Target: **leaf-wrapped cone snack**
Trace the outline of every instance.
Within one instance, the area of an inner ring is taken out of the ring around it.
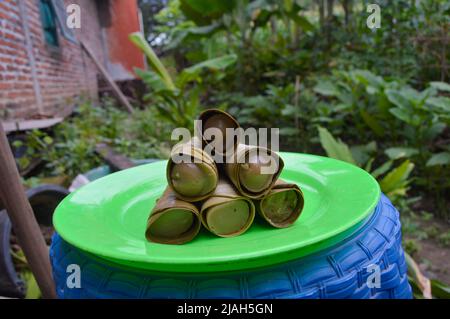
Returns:
[[[225,170],[230,180],[241,194],[253,199],[260,199],[266,195],[275,183],[284,166],[283,160],[274,152],[268,149],[262,147],[239,144],[235,153],[233,159],[228,158],[225,164]]]
[[[215,154],[222,156],[236,149],[239,142],[239,136],[240,132],[237,130],[237,136],[232,135],[227,135],[227,129],[231,129],[235,130],[240,128],[239,124],[229,113],[216,109],[210,109],[201,113],[198,119],[199,121],[197,125],[197,133],[202,141],[204,147],[205,145],[211,144],[210,146],[214,147]],[[217,136],[212,137],[205,134],[205,131],[213,128],[218,129],[222,135],[222,140],[219,140]]]
[[[197,207],[190,203],[177,199],[176,195],[170,187],[167,187],[161,198],[159,198],[148,219],[146,231],[146,236],[147,240],[158,243],[169,244],[183,244],[192,240],[199,232],[201,225],[199,212]]]
[[[286,182],[280,179],[278,179],[269,193],[260,201],[255,201],[256,208],[259,214],[271,225],[277,228],[285,228],[290,226],[299,218],[304,206],[304,197],[302,192],[298,185]]]
[[[232,237],[237,236],[245,232],[251,225],[255,216],[255,208],[252,201],[238,194],[231,184],[226,179],[221,179],[217,187],[212,196],[205,201],[202,205],[200,213],[202,222],[206,229],[207,229],[216,235],[222,237]]]
[[[202,150],[200,140],[194,137],[190,142],[178,145],[173,148],[172,153],[167,165],[167,169],[166,173],[167,179],[169,185],[180,199],[191,202],[200,201],[210,196],[216,187],[219,179],[219,174],[215,162],[207,153]]]

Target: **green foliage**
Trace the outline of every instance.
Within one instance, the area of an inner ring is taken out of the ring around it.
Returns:
[[[330,155],[348,161],[369,171],[396,202],[402,205],[408,201],[404,195],[409,188],[412,194],[432,204],[428,211],[447,217],[450,186],[449,154],[450,92],[447,66],[450,59],[450,50],[444,50],[441,39],[447,36],[450,8],[445,0],[397,1],[380,0],[383,11],[383,28],[371,31],[366,25],[365,3],[343,8],[344,2],[334,2],[334,10],[322,17],[315,2],[292,0],[281,1],[269,0],[215,1],[172,0],[158,13],[144,18],[157,20],[156,32],[161,36],[149,44],[140,33],[131,34],[130,38],[148,58],[150,71],[136,70],[149,89],[145,97],[147,108],[130,117],[110,108],[80,111],[80,118],[88,117],[86,123],[74,119],[59,126],[54,135],[41,131],[31,133],[28,141],[30,154],[21,160],[24,167],[43,149],[48,171],[72,175],[100,163],[92,148],[98,141],[107,141],[120,151],[132,157],[153,157],[166,155],[168,132],[175,127],[192,128],[192,121],[203,107],[216,107],[226,109],[236,116],[244,126],[280,128],[282,150],[320,153],[319,141]]]
[[[351,152],[348,146],[340,140],[336,140],[325,128],[319,127],[319,137],[320,141],[328,156],[337,159],[348,162],[352,164],[356,165],[356,161],[355,161]]]
[[[335,139],[327,129],[319,127],[319,139],[321,144],[328,156],[337,159],[348,162],[352,164],[361,166],[370,172],[371,170],[372,163],[374,159],[367,155],[376,150],[376,143],[370,143],[369,145],[354,147],[352,152],[347,144],[339,140]],[[386,162],[372,172],[373,176],[378,179],[382,191],[395,201],[399,197],[405,196],[408,189],[408,185],[410,181],[409,177],[414,166],[409,160],[406,160],[398,166],[392,169],[392,161]],[[354,155],[359,154],[359,161],[355,160]],[[384,174],[384,177],[379,177]],[[365,155],[364,157],[361,153]]]
[[[380,182],[380,187],[390,198],[394,199],[398,196],[405,196],[407,191],[409,182],[408,178],[411,172],[414,167],[414,165],[407,160],[400,165],[396,168],[390,171]]]
[[[23,250],[20,249],[16,252],[12,250],[10,252],[12,256],[17,269],[19,270],[19,274],[25,285],[26,292],[25,295],[25,299],[41,299],[41,292],[34,276],[30,268],[26,258],[24,254]]]
[[[423,230],[421,226],[414,217],[415,216],[406,216],[404,213],[402,216],[401,214],[402,229],[402,233],[412,238],[417,240],[421,239],[425,239],[429,237],[427,232]]]
[[[432,278],[431,282],[432,292],[434,298],[441,299],[450,299],[450,286],[449,286],[438,280],[433,280]]]
[[[212,21],[221,17],[226,13],[232,11],[236,7],[237,1],[235,0],[222,1],[220,0],[180,0],[180,8],[187,17],[198,25],[203,25],[211,23]]]
[[[401,158],[408,158],[419,153],[417,149],[413,148],[403,147],[393,147],[385,150],[385,154],[392,160],[395,160]]]
[[[450,152],[440,152],[442,153],[433,154],[429,160],[427,161],[426,166],[435,166],[446,165],[450,164]]]
[[[438,236],[438,241],[444,246],[449,247],[450,245],[450,231],[443,233]]]
[[[123,154],[131,158],[163,158],[168,156],[170,132],[165,125],[155,120],[155,110],[138,110],[131,115],[110,104],[109,101],[104,101],[104,106],[96,106],[89,103],[82,104],[76,111],[76,115],[69,119],[57,125],[51,133],[41,130],[28,131],[26,143],[28,150],[32,157],[39,155],[46,163],[45,170],[41,172],[41,176],[52,175],[65,175],[72,178],[79,174],[87,171],[102,164],[102,160],[95,152],[95,146],[99,143],[107,143]]]
[[[446,169],[450,162],[448,137],[449,118],[450,114],[448,97],[442,94],[447,94],[448,84],[441,82],[432,82],[424,90],[417,90],[399,80],[391,79],[386,79],[366,70],[354,70],[350,71],[334,71],[331,76],[318,78],[314,91],[317,95],[327,106],[328,112],[326,117],[322,117],[318,124],[325,125],[337,136],[344,134],[347,140],[366,143],[375,139],[382,146],[383,154],[378,150],[377,158],[386,155],[391,161],[403,158],[414,162],[416,166],[414,183],[425,189],[426,193],[437,198],[437,207],[441,215],[448,214],[444,208],[445,204],[442,199],[450,189],[450,170]],[[392,191],[386,184],[391,179],[387,179],[382,184],[386,190]],[[381,171],[391,165],[389,161],[380,167]],[[352,130],[344,130],[343,125],[352,125]],[[402,167],[405,174],[409,171],[406,165]],[[401,186],[399,189],[402,194],[406,188]],[[374,175],[379,176],[380,170],[376,170]],[[390,196],[400,195],[395,193]]]
[[[444,44],[448,36],[450,17],[450,3],[444,0],[381,0],[377,3],[382,7],[382,29],[370,30],[366,25],[365,1],[354,4],[352,8],[343,8],[344,1],[334,1],[334,11],[322,16],[315,1],[283,0],[254,0],[232,1],[208,0],[170,0],[164,9],[148,18],[158,21],[154,31],[160,35],[149,44],[140,33],[131,34],[130,39],[147,57],[150,71],[135,70],[149,88],[145,98],[146,108],[138,110],[131,116],[109,104],[99,108],[86,103],[77,110],[77,115],[57,126],[53,132],[38,130],[30,132],[26,141],[17,141],[15,147],[27,146],[26,156],[20,160],[19,166],[26,167],[36,156],[46,160],[46,171],[41,175],[67,175],[71,177],[99,165],[101,161],[94,151],[95,144],[104,141],[131,158],[164,157],[168,155],[170,132],[175,127],[191,127],[193,120],[202,108],[215,107],[230,111],[244,127],[280,127],[281,149],[298,152],[323,153],[363,168],[378,180],[381,188],[394,202],[403,214],[425,209],[433,214],[448,218],[450,186],[450,90],[448,67],[450,52]],[[413,234],[415,239],[434,238],[444,245],[448,245],[448,233],[437,234],[432,230],[423,230],[413,219],[403,219],[404,233]],[[431,280],[435,296],[448,294],[448,287]],[[420,246],[414,241],[406,241],[406,250],[414,254]],[[31,186],[36,180],[27,180]]]
[[[21,274],[27,288],[26,292],[25,299],[38,299],[41,297],[41,293],[35,278],[32,272],[30,271],[25,271]]]
[[[406,253],[410,255],[413,255],[420,251],[421,248],[419,244],[415,240],[411,239],[408,239],[404,241],[403,245]]]
[[[164,89],[174,91],[175,87],[169,74],[167,70],[161,62],[157,56],[151,48],[140,32],[136,32],[129,36],[130,40],[145,54],[150,65],[154,71],[159,77],[164,86]]]
[[[176,75],[175,80],[173,80],[166,68],[140,33],[135,33],[130,35],[130,39],[147,57],[154,71],[135,70],[136,72],[143,80],[151,91],[145,97],[148,102],[154,105],[158,111],[160,117],[173,125],[173,127],[180,127],[193,129],[192,124],[200,109],[201,85],[203,79],[201,75],[203,70],[207,70],[221,78],[223,74],[219,72],[224,70],[236,62],[236,55],[232,54],[210,59],[184,69]],[[193,88],[189,86],[193,83],[197,86]]]

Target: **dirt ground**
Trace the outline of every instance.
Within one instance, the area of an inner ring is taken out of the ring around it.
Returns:
[[[442,247],[438,244],[438,245],[432,240],[423,240],[420,242],[421,248],[417,255],[418,259],[414,256],[417,260],[421,269],[427,277],[433,279],[437,279],[449,285],[450,285],[450,249]]]

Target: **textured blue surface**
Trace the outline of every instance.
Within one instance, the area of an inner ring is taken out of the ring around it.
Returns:
[[[124,267],[81,251],[67,243],[58,234],[54,235],[50,253],[57,293],[60,298],[180,298],[184,299],[193,298],[354,298],[358,299],[373,298],[413,298],[406,274],[407,268],[401,243],[401,232],[398,212],[383,194],[380,201],[369,221],[360,229],[338,245],[317,253],[284,264],[247,271],[213,273],[205,274],[152,272]],[[81,269],[81,288],[68,288],[66,282],[69,275],[66,271],[68,264],[78,264]],[[367,279],[372,272],[368,271],[367,266],[376,264],[381,271],[381,288],[368,288]]]

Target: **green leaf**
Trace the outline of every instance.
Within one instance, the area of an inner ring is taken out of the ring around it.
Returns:
[[[296,12],[291,12],[287,14],[289,18],[293,20],[295,24],[296,24],[302,28],[305,32],[314,31],[314,26],[306,17],[298,15],[298,13]]]
[[[280,130],[279,132],[281,136],[294,136],[298,134],[299,134],[299,130],[293,127],[283,127],[285,128],[280,128]]]
[[[450,98],[441,96],[437,97],[431,97],[426,100],[426,104],[430,106],[434,107],[443,111],[450,111]]]
[[[450,152],[440,152],[442,153],[438,153],[431,156],[431,158],[427,161],[426,166],[449,165],[447,164],[450,164]]]
[[[412,88],[413,87],[406,86],[400,90],[401,94],[408,100],[414,104],[418,104],[419,102],[424,100],[430,95],[431,91],[430,89],[426,89],[422,91],[419,91]]]
[[[389,109],[389,112],[395,116],[397,118],[409,124],[412,124],[413,121],[410,113],[407,111],[403,109],[399,108],[393,108]]]
[[[408,184],[408,178],[414,166],[409,160],[405,160],[402,164],[391,171],[380,181],[380,186],[383,192],[389,196],[404,195],[406,192],[406,187]]]
[[[48,145],[52,144],[53,143],[53,139],[49,136],[45,136],[43,139],[44,142]]]
[[[410,157],[419,153],[418,149],[413,148],[403,147],[393,147],[385,150],[385,154],[392,160],[396,160],[397,159],[406,157]]]
[[[441,299],[450,299],[450,286],[447,285],[437,280],[431,279],[431,289],[433,297]]]
[[[236,5],[236,1],[234,0],[225,1],[221,0],[181,0],[181,2],[186,4],[196,11],[204,15],[222,14],[231,11]]]
[[[183,70],[179,75],[176,83],[179,88],[183,89],[187,83],[197,80],[197,81],[201,81],[200,74],[203,69],[208,69],[212,71],[224,70],[229,66],[235,63],[237,59],[237,55],[231,54],[220,57],[204,61]]]
[[[352,107],[352,105],[351,104],[339,103],[337,104],[336,104],[332,110],[334,112],[338,113],[344,110],[346,110]]]
[[[450,84],[444,82],[440,82],[436,81],[437,82],[430,82],[430,86],[437,89],[438,90],[443,91],[450,92]]]
[[[411,106],[411,104],[405,96],[400,93],[396,90],[386,90],[386,94],[388,98],[389,101],[396,106],[401,109],[409,109]]]
[[[236,7],[237,1],[235,0],[229,0],[225,1],[221,0],[180,0],[180,8],[184,15],[189,19],[193,21],[198,25],[203,25],[208,24],[212,21],[219,18],[226,13],[232,11]]]
[[[444,131],[446,127],[447,127],[445,123],[439,122],[437,122],[433,124],[425,131],[424,136],[424,137],[430,141],[431,141],[434,139]]]
[[[339,90],[338,89],[332,82],[328,81],[320,81],[314,88],[313,90],[317,93],[326,96],[330,96],[335,97],[339,94]]]
[[[283,9],[288,12],[293,10],[294,4],[293,0],[284,0],[283,3]]]
[[[358,164],[358,165],[362,167],[369,159],[371,154],[375,152],[377,148],[376,142],[374,141],[364,145],[360,145],[352,146],[350,149],[351,152],[353,157]]]
[[[276,9],[268,4],[262,3],[262,4],[257,1],[253,2],[251,2],[247,7],[247,11],[249,12],[249,16],[251,17],[253,28],[261,27],[266,25],[267,23],[271,18],[273,16],[277,13]]]
[[[298,108],[297,109],[294,105],[288,104],[284,106],[286,107],[282,109],[281,113],[283,116],[290,117],[294,117],[294,116],[299,113]]]
[[[28,270],[27,270],[21,273],[23,279],[25,283],[26,288],[26,292],[25,299],[38,299],[41,297],[41,293],[38,285],[32,272]]]
[[[216,21],[211,24],[203,26],[196,26],[180,30],[178,32],[174,32],[174,35],[171,41],[167,44],[166,49],[167,51],[176,49],[180,46],[183,41],[191,41],[211,36],[215,33],[219,31],[224,29],[224,23]]]
[[[377,136],[381,137],[383,136],[385,131],[384,129],[376,118],[371,115],[367,112],[365,110],[361,109],[360,112],[361,116],[368,127],[372,129],[372,130]]]
[[[146,55],[150,65],[153,69],[161,78],[165,84],[168,90],[176,90],[176,88],[169,74],[169,73],[156,54],[153,50],[140,32],[136,32],[129,35],[129,39]]]
[[[29,166],[31,162],[30,161],[28,158],[24,157],[20,158],[17,161],[20,167],[21,168],[25,168]]]
[[[374,178],[378,178],[379,176],[384,174],[389,170],[390,170],[393,164],[393,161],[387,161],[372,172],[371,174]]]
[[[382,77],[378,76],[367,70],[356,70],[352,72],[352,73],[357,80],[359,82],[364,84],[367,88],[369,92],[375,93],[375,91],[381,88],[385,83]]]
[[[155,107],[158,111],[160,116],[170,122],[171,122],[176,125],[178,124],[178,121],[175,115],[176,112],[167,109],[163,106],[159,104],[156,104]]]
[[[370,158],[367,162],[364,168],[365,171],[370,172],[372,168],[372,165],[375,159],[376,158]]]
[[[152,89],[152,93],[147,96],[147,98],[150,98],[154,96],[154,93],[172,92],[176,92],[174,91],[169,90],[166,84],[160,76],[156,73],[150,70],[149,71],[136,68],[134,70],[135,72],[142,80],[148,87]]]
[[[322,146],[325,150],[328,156],[340,160],[345,161],[352,164],[357,165],[356,161],[355,161],[349,148],[346,144],[339,139],[337,140],[332,136],[326,128],[318,127],[319,135],[319,139]]]
[[[12,146],[16,148],[18,148],[24,145],[23,141],[19,140],[15,140],[14,142],[13,140]]]
[[[206,68],[212,70],[221,70],[225,69],[236,62],[238,57],[234,54],[230,54],[228,55],[227,55],[212,59],[204,61],[183,70],[183,72],[190,73],[194,73],[201,69]]]

